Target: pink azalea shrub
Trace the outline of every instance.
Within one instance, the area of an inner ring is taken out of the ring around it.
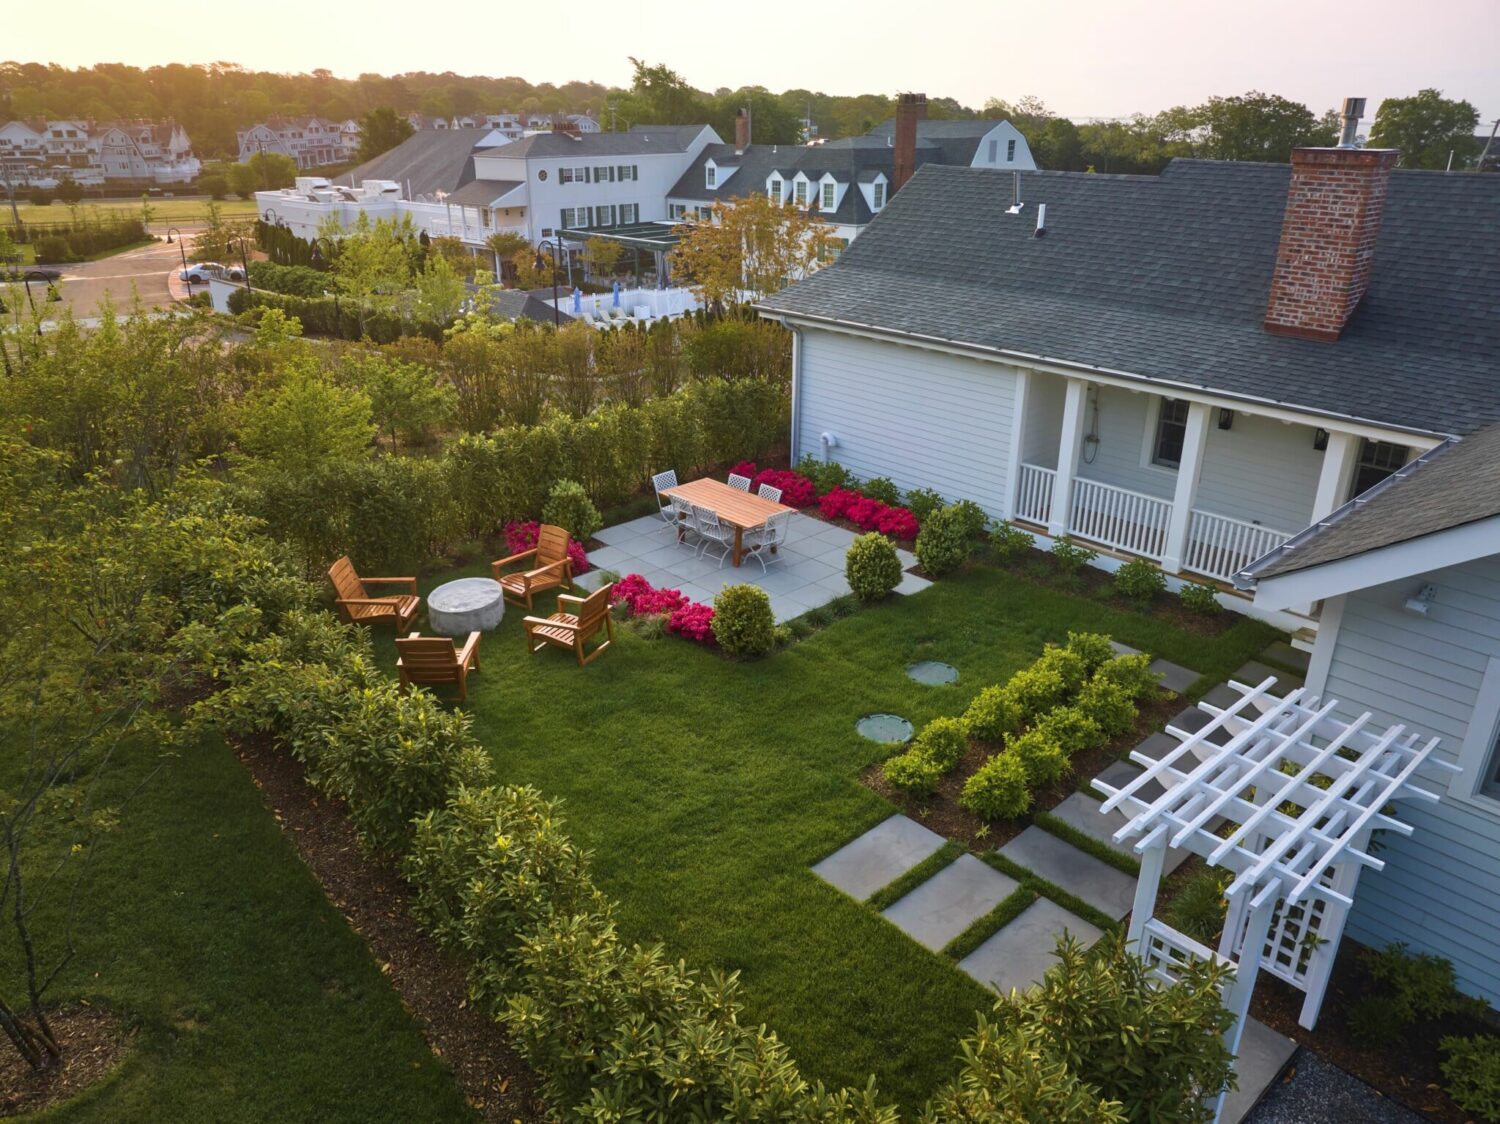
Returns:
[[[819,503],[820,515],[828,520],[845,519],[868,531],[878,531],[900,540],[913,540],[919,531],[919,522],[908,508],[891,506],[865,496],[853,489],[834,487]]]
[[[537,520],[507,523],[503,529],[508,553],[513,555],[535,548],[538,539],[540,524]],[[572,571],[575,576],[588,572],[590,566],[583,546],[570,538],[568,546],[568,555],[572,563]]]
[[[667,617],[665,628],[667,632],[707,645],[714,643],[711,625],[714,611],[711,605],[691,601],[677,589],[655,588],[640,574],[634,573],[618,579],[611,592],[611,601],[615,604],[625,604],[630,617],[661,615]]]
[[[712,622],[715,610],[712,605],[696,602],[687,601],[672,612],[666,623],[666,631],[705,645],[712,645],[714,641]]]
[[[752,479],[757,476],[758,470],[757,465],[753,462],[745,460],[735,464],[729,471],[731,475],[738,475],[747,477]]]
[[[752,476],[752,489],[757,491],[762,484],[767,484],[782,491],[782,503],[790,507],[805,508],[817,500],[816,487],[812,480],[801,474],[791,470],[765,469]]]

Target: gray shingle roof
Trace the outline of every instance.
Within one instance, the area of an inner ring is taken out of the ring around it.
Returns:
[[[1463,439],[1439,447],[1392,478],[1332,514],[1323,524],[1311,529],[1250,571],[1257,578],[1266,578],[1315,567],[1500,515],[1500,425],[1494,425]],[[1496,537],[1495,552],[1500,555],[1500,537]]]
[[[475,179],[447,196],[445,202],[473,206],[487,206],[522,185],[522,181],[508,181]]]
[[[836,263],[761,303],[764,311],[812,316],[1113,371],[1339,416],[1443,434],[1472,432],[1500,414],[1500,176],[1398,170],[1393,172],[1369,290],[1338,342],[1329,344],[1268,334],[1261,330],[1291,170],[1286,165],[1178,160],[1156,178],[1021,171],[1023,213],[1007,216],[1012,176],[984,170],[925,165]],[[1047,203],[1047,235],[1034,239],[1038,203]]]
[[[473,155],[476,145],[492,132],[488,128],[472,129],[442,129],[420,130],[395,147],[339,177],[336,182],[355,187],[366,178],[396,181],[413,196],[455,191],[475,178]]]
[[[503,156],[524,158],[582,156],[622,156],[685,152],[707,124],[673,126],[635,126],[627,132],[601,132],[575,136],[552,133],[540,133],[518,139],[504,146]]]

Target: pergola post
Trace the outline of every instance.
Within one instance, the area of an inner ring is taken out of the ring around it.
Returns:
[[[1138,877],[1127,936],[1127,944],[1139,954],[1139,946],[1147,923],[1153,916],[1168,847],[1168,834],[1164,825],[1159,827],[1137,847],[1140,857],[1140,873]]]

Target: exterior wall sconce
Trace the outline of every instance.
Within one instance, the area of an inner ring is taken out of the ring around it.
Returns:
[[[1220,408],[1218,420],[1218,429],[1225,431],[1231,430],[1234,420],[1235,414],[1234,410],[1227,408]]]
[[[1316,429],[1314,435],[1313,446],[1316,451],[1326,451],[1329,441],[1329,434],[1327,430],[1320,427]]]
[[[1406,600],[1404,610],[1411,614],[1426,617],[1431,604],[1435,597],[1435,587],[1431,584],[1424,584],[1416,595]]]

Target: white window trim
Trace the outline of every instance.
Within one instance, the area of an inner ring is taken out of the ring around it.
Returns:
[[[1158,463],[1155,459],[1156,436],[1160,420],[1161,408],[1167,396],[1153,395],[1148,405],[1141,450],[1140,467],[1167,477],[1175,478],[1178,474],[1179,468]],[[1175,400],[1187,402],[1191,408],[1192,400],[1181,398]]]
[[[705,187],[709,189],[713,189],[717,187],[718,181],[718,167],[710,160],[705,166]]]
[[[838,187],[837,182],[831,179],[826,179],[819,182],[818,187],[818,202],[821,210],[830,211],[835,210],[838,205]],[[823,201],[828,198],[827,203]],[[828,197],[831,192],[831,198]]]
[[[1458,752],[1457,763],[1461,771],[1452,775],[1447,789],[1450,797],[1493,818],[1500,817],[1500,797],[1483,792],[1485,770],[1496,765],[1492,752],[1500,732],[1500,656],[1492,656],[1489,660],[1470,718],[1465,738]]]

